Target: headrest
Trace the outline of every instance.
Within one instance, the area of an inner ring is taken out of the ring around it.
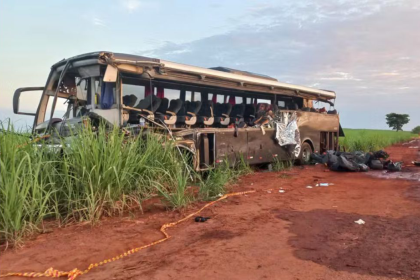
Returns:
[[[169,111],[176,113],[180,110],[183,104],[182,100],[180,99],[174,99],[170,101],[170,104],[168,110]]]
[[[123,103],[125,106],[134,107],[134,105],[135,105],[137,101],[137,97],[133,94],[125,96],[123,96]]]

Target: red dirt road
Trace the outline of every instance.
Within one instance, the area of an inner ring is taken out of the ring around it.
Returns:
[[[380,170],[370,174],[326,172],[324,166],[297,167],[287,172],[261,172],[244,177],[233,187],[233,191],[258,190],[255,194],[229,198],[205,210],[201,215],[212,217],[206,223],[196,223],[191,220],[168,230],[172,238],[165,242],[120,260],[92,270],[78,279],[390,279],[420,279],[420,167],[407,167],[400,173],[410,180],[378,178],[374,175],[384,175]],[[104,219],[99,226],[78,225],[56,230],[49,234],[40,235],[36,240],[28,241],[22,249],[4,251],[0,256],[0,272],[43,271],[50,267],[62,270],[77,268],[83,270],[91,263],[107,259],[124,251],[162,238],[159,228],[164,223],[177,220],[205,204],[201,203],[192,206],[183,213],[155,209],[148,213],[134,217]],[[409,148],[420,144],[419,140],[408,145],[398,145],[387,149],[393,159],[402,160],[408,165],[419,156],[418,149]],[[328,187],[314,187],[319,182],[335,183]],[[367,224],[359,225],[353,222],[362,218]],[[262,191],[270,188],[274,190],[270,193]],[[280,188],[284,189],[285,193],[278,193]]]

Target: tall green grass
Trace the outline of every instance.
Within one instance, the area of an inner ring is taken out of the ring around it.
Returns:
[[[24,237],[37,232],[45,219],[55,220],[60,225],[83,221],[88,221],[94,224],[103,216],[120,215],[129,209],[141,209],[141,202],[151,197],[159,196],[169,209],[186,206],[197,198],[208,200],[217,198],[220,193],[225,194],[227,184],[242,175],[252,171],[243,157],[239,157],[234,168],[229,168],[229,163],[225,161],[226,165],[211,171],[204,177],[198,173],[192,174],[184,162],[188,162],[164,135],[145,133],[140,136],[128,137],[116,127],[111,132],[100,126],[95,132],[90,128],[78,130],[77,135],[62,141],[60,146],[53,147],[41,141],[34,144],[27,135],[22,135],[14,131],[13,125],[0,127],[0,165],[1,169],[0,188],[0,243],[8,242],[14,245],[19,244]],[[200,187],[198,194],[189,190],[191,174],[195,177]]]
[[[344,129],[345,137],[340,137],[340,145],[346,149],[346,151],[363,151],[367,152],[376,151],[384,148],[391,145],[405,141],[417,136],[418,135],[413,134],[410,132],[403,131],[395,132],[397,131],[378,130],[352,129]]]
[[[29,139],[15,132],[12,125],[0,130],[0,163],[1,167],[0,190],[0,242],[9,241],[13,243],[19,242],[23,237],[36,231],[43,220],[49,217],[63,223],[78,221],[88,221],[95,223],[104,215],[117,215],[129,208],[141,208],[141,202],[151,196],[160,195],[170,208],[186,205],[189,201],[185,193],[188,177],[186,168],[177,149],[169,142],[152,134],[134,138],[127,138],[117,127],[111,132],[101,128],[94,132],[90,129],[78,130],[78,136],[73,138],[70,144],[63,142],[61,148],[52,148],[39,141],[35,146]]]
[[[53,186],[53,176],[47,171],[54,167],[54,162],[50,157],[48,151],[35,149],[33,146],[24,145],[28,138],[18,134],[11,130],[0,132],[0,238],[0,242],[10,240],[19,241],[23,236],[29,232],[45,218],[51,211],[50,202],[55,190]]]

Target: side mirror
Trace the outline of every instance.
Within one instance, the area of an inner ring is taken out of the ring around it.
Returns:
[[[15,91],[13,99],[13,108],[14,114],[17,114],[35,116],[36,114],[37,113],[32,113],[20,112],[19,110],[20,96],[22,92],[33,91],[43,91],[44,89],[44,87],[26,87],[24,88],[19,88]]]

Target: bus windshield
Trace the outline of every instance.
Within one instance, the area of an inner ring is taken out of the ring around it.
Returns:
[[[100,89],[101,77],[92,77],[84,78],[66,75],[59,87],[57,103],[53,113],[53,117],[60,118],[64,120],[68,119],[77,118],[84,116],[93,109],[93,105],[97,103],[97,99],[100,94]],[[53,96],[50,96],[49,105],[51,106],[53,102]],[[50,114],[52,108],[50,108],[49,112]],[[46,116],[49,117],[49,114]]]

